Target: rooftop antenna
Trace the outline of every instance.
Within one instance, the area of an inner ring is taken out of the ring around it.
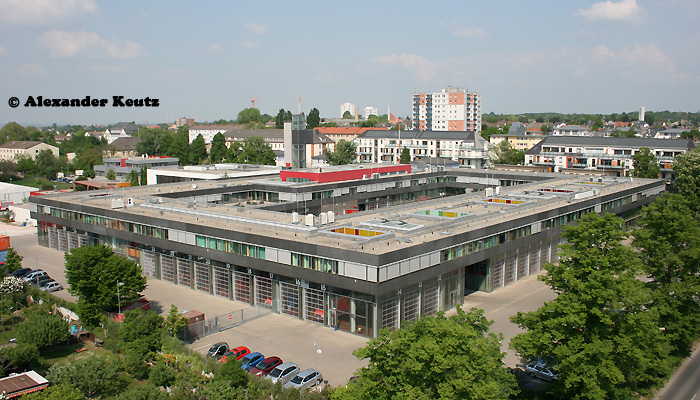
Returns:
[[[259,100],[259,97],[255,97],[251,99],[251,108],[255,108],[255,101]]]

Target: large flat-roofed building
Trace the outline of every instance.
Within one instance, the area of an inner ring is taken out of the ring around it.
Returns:
[[[23,157],[35,159],[38,154],[45,150],[49,150],[57,159],[59,156],[59,148],[42,142],[34,141],[11,141],[0,145],[0,160],[16,161],[20,158]]]
[[[441,168],[427,172],[394,174],[331,182],[285,182],[279,178],[261,177],[142,186],[111,191],[80,192],[31,197],[32,215],[38,222],[38,240],[41,245],[65,252],[83,245],[103,243],[140,264],[144,275],[221,297],[223,314],[231,300],[271,309],[275,312],[374,338],[380,328],[399,328],[401,322],[452,308],[463,303],[465,294],[475,290],[493,291],[540,271],[547,262],[557,262],[561,226],[574,222],[589,212],[615,212],[632,224],[641,206],[649,203],[666,187],[662,180],[577,176],[561,174]]]

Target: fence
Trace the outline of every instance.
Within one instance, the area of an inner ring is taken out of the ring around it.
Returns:
[[[255,306],[251,306],[243,309],[220,315],[190,324],[184,329],[181,335],[182,340],[186,342],[192,342],[212,334],[218,333],[262,317],[272,313],[271,309]]]

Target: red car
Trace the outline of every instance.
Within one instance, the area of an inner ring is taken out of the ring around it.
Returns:
[[[240,346],[229,350],[217,361],[225,363],[227,359],[228,356],[235,356],[237,360],[239,360],[243,357],[248,354],[250,354],[250,350],[246,347],[242,346]]]
[[[258,362],[255,366],[250,372],[252,374],[258,376],[265,376],[275,368],[284,362],[278,357],[269,357]]]

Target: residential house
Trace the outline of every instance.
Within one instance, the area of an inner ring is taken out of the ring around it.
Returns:
[[[48,149],[57,159],[59,156],[59,151],[58,147],[37,141],[12,141],[4,144],[0,145],[0,160],[5,160],[14,161],[20,157],[27,157],[33,159],[41,152]]]

